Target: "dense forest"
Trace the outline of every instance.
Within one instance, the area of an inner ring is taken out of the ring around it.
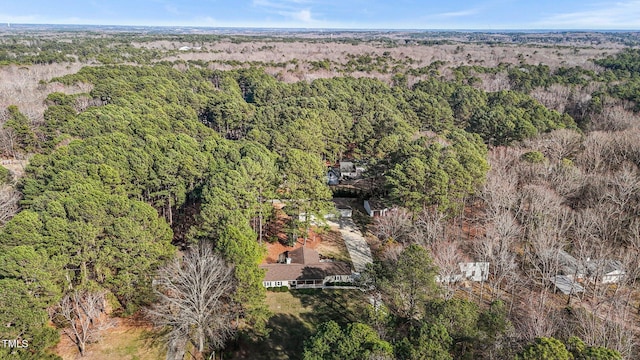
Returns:
[[[640,236],[639,130],[640,52],[632,48],[590,60],[588,67],[528,63],[525,58],[497,65],[435,61],[427,65],[384,52],[397,45],[397,39],[379,39],[382,55],[352,54],[344,62],[328,59],[305,61],[308,71],[336,73],[311,80],[287,81],[281,70],[305,62],[268,63],[171,59],[181,50],[144,48],[138,44],[162,40],[202,45],[223,41],[245,44],[256,39],[218,36],[137,36],[128,34],[98,39],[80,36],[70,43],[29,36],[2,39],[0,62],[8,67],[79,63],[90,65],[37,84],[46,95],[40,116],[18,102],[1,109],[2,131],[0,266],[0,339],[28,340],[27,349],[0,348],[0,358],[58,359],[52,348],[65,336],[83,356],[115,318],[142,317],[155,325],[153,337],[169,358],[182,359],[186,354],[238,356],[248,347],[269,342],[276,332],[260,265],[266,256],[267,225],[276,221],[273,198],[286,202],[287,232],[306,237],[311,226],[310,215],[320,218],[332,211],[332,189],[326,185],[327,167],[345,159],[366,164],[368,185],[356,196],[383,199],[391,208],[390,215],[360,222],[374,249],[374,263],[358,277],[354,298],[365,295],[364,314],[354,319],[346,315],[317,324],[291,359],[631,359],[637,357]],[[592,280],[583,282],[583,291],[562,295],[554,282],[563,265],[560,253],[571,253],[577,263],[590,269]],[[473,286],[440,280],[466,259],[490,262],[489,279]],[[614,284],[601,281],[610,260],[623,266],[626,275]],[[470,43],[450,40],[445,44],[464,59]],[[409,39],[424,47],[439,46],[426,40]],[[27,164],[22,173],[10,168],[13,163]],[[324,296],[312,291],[304,296]]]

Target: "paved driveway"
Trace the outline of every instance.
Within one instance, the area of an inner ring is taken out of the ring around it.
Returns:
[[[345,243],[353,264],[355,272],[359,273],[363,271],[368,263],[372,263],[372,258],[371,251],[364,237],[352,219],[343,217],[337,220],[329,220],[328,223],[332,228],[337,228],[340,232]]]

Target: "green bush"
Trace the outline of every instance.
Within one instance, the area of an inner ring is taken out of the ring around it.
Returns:
[[[354,283],[350,282],[329,282],[324,285],[326,286],[355,286]]]
[[[314,295],[318,294],[321,290],[322,289],[304,288],[303,289],[299,289],[297,290],[300,294],[309,295]]]
[[[0,166],[0,183],[7,183],[11,181],[11,175],[9,171],[9,170],[2,166]]]
[[[537,164],[541,163],[545,161],[545,157],[541,152],[537,151],[532,151],[525,153],[521,156],[521,160],[525,161],[530,163]]]
[[[281,286],[279,287],[271,287],[267,288],[268,291],[275,292],[287,292],[289,291],[289,287],[287,286]]]

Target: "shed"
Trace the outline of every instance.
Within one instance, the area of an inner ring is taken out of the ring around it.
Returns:
[[[337,210],[339,216],[342,217],[351,218],[352,216],[353,210],[351,204],[352,198],[333,198],[332,200]]]
[[[372,217],[385,216],[390,209],[379,199],[370,199],[368,200],[364,200],[364,207],[368,215]]]
[[[469,262],[465,263],[460,263],[458,264],[463,277],[469,280],[477,282],[486,281],[488,280],[489,270],[489,262]]]

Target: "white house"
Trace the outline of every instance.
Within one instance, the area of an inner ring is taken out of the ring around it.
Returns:
[[[465,263],[458,263],[461,273],[464,278],[476,282],[487,281],[489,273],[489,262],[469,262]]]
[[[368,200],[364,200],[364,207],[368,215],[372,217],[385,216],[390,209],[380,201],[375,199],[370,199]]]
[[[459,273],[444,276],[438,275],[436,277],[436,282],[443,283],[454,283],[459,282],[464,280],[468,280],[476,282],[487,281],[489,273],[489,262],[462,262],[458,263]]]
[[[351,204],[353,200],[352,198],[338,198],[336,197],[332,199],[332,201],[337,211],[338,216],[344,218],[351,218],[352,216],[353,210]]]

